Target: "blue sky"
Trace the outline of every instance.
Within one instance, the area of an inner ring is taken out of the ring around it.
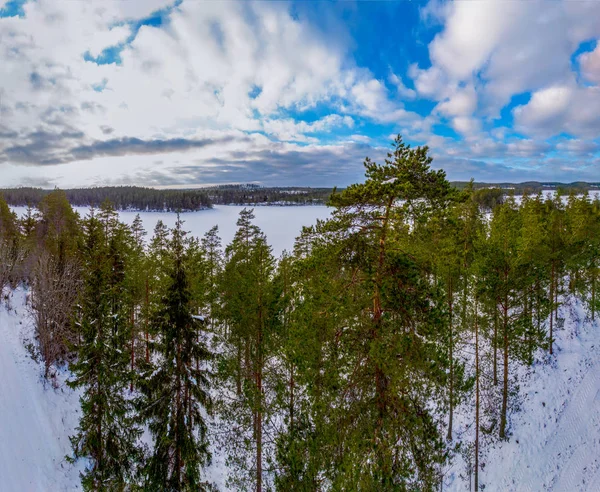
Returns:
[[[600,1],[486,1],[201,2],[196,0],[0,0],[0,186],[79,186],[115,184],[154,186],[197,186],[236,182],[253,182],[269,185],[343,186],[362,179],[364,158],[382,159],[396,133],[413,145],[429,145],[435,168],[444,168],[451,180],[506,181],[600,181]]]

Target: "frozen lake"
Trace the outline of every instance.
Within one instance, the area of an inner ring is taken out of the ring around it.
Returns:
[[[262,206],[254,207],[255,218],[254,222],[266,235],[269,243],[273,248],[273,254],[277,257],[285,250],[292,251],[295,239],[299,234],[303,226],[315,225],[318,219],[326,219],[330,213],[329,207],[316,205],[317,206]],[[231,242],[237,229],[236,222],[240,211],[246,207],[230,205],[219,205],[212,209],[195,212],[189,212],[181,214],[184,224],[184,229],[195,236],[200,237],[216,224],[219,228],[219,233],[224,247]],[[134,212],[127,211],[119,213],[121,220],[130,225],[138,213],[150,238],[158,220],[162,220],[168,227],[173,227],[176,220],[176,214],[167,212]],[[88,213],[89,207],[73,207],[83,217]],[[25,213],[26,207],[10,207],[20,216]]]

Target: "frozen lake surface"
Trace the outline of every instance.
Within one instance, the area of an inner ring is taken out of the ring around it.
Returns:
[[[262,206],[254,207],[255,218],[254,222],[266,235],[269,243],[273,249],[273,254],[277,257],[285,250],[291,251],[296,237],[300,234],[302,227],[316,224],[317,219],[324,219],[329,216],[331,209],[322,205],[314,206]],[[220,205],[208,210],[184,213],[180,215],[184,223],[184,229],[197,237],[202,237],[212,226],[219,226],[219,233],[224,247],[231,242],[237,228],[236,224],[240,211],[249,207],[229,205]],[[147,239],[151,238],[155,226],[158,220],[162,220],[168,227],[173,227],[176,220],[176,213],[164,212],[143,212],[125,211],[119,213],[121,220],[130,225],[138,213],[148,234]],[[83,217],[89,212],[89,207],[73,207]],[[26,207],[11,207],[20,217],[25,213]]]

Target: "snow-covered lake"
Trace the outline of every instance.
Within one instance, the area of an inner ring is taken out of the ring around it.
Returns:
[[[331,209],[321,205],[314,206],[262,206],[254,207],[255,223],[266,235],[269,243],[273,248],[273,254],[277,257],[285,250],[291,251],[296,237],[300,234],[302,227],[316,224],[317,219],[324,219],[329,216]],[[245,207],[230,205],[225,206],[219,205],[210,210],[184,213],[180,216],[184,221],[184,229],[188,231],[195,236],[200,237],[212,227],[218,224],[219,234],[225,247],[233,238],[237,228],[236,224],[239,214]],[[145,228],[150,238],[158,220],[162,220],[168,227],[174,226],[176,219],[176,214],[167,212],[139,212]],[[131,224],[138,212],[119,212],[121,220],[127,224]],[[83,218],[88,213],[89,207],[74,207]],[[26,212],[26,207],[11,207],[20,217]]]

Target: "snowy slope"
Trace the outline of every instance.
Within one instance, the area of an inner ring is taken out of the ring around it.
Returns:
[[[555,356],[551,357],[540,352],[534,366],[530,369],[513,367],[520,380],[521,409],[510,418],[510,440],[496,443],[482,453],[480,479],[486,491],[513,491],[518,492],[557,491],[572,492],[579,491],[600,492],[600,322],[592,323],[579,300],[569,298],[559,310],[559,316],[565,319],[564,328],[556,332]],[[462,459],[458,458],[446,475],[448,479],[446,491],[459,491],[470,490]]]
[[[510,417],[510,440],[489,445],[482,451],[480,479],[486,491],[581,491],[600,492],[600,322],[592,323],[579,301],[570,298],[561,308],[559,316],[565,319],[564,329],[557,331],[556,355],[552,358],[540,352],[538,359],[531,369],[512,367],[520,379],[521,409]],[[0,491],[68,491],[80,489],[79,474],[83,461],[72,467],[64,458],[70,451],[69,437],[77,424],[80,410],[77,393],[65,386],[66,372],[57,374],[56,388],[42,379],[43,367],[32,359],[25,346],[31,338],[32,327],[25,306],[25,292],[20,289],[12,293],[9,310],[4,300],[0,306]],[[470,490],[463,459],[459,454],[445,471],[445,491]],[[224,461],[219,449],[213,449],[215,462],[208,472],[208,478],[224,490]],[[463,445],[471,440],[473,415],[471,406],[466,405],[457,416],[457,426],[462,425]]]
[[[24,346],[24,337],[30,337],[31,327],[25,307],[25,292],[20,289],[12,294],[8,303],[12,309],[8,309],[4,299],[0,305],[0,491],[70,491],[79,489],[79,470],[64,460],[65,455],[70,454],[70,444],[68,438],[77,424],[79,408],[78,395],[64,385],[65,375],[58,373],[55,388],[50,384],[43,384],[42,366],[34,361]]]

